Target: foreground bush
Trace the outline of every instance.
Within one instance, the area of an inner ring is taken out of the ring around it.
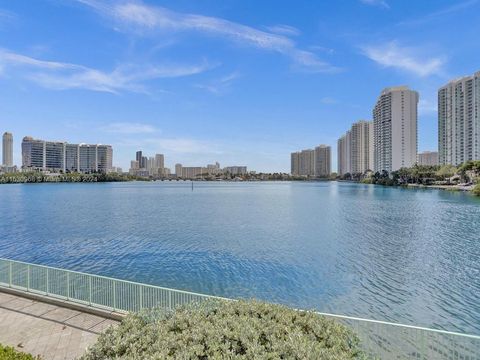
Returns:
[[[473,189],[472,191],[474,195],[479,196],[480,196],[480,183],[477,183]]]
[[[215,301],[177,309],[174,313],[165,313],[158,309],[150,310],[127,316],[118,327],[110,329],[100,336],[97,342],[82,358],[83,360],[106,359],[293,359],[359,359],[363,357],[358,347],[358,341],[354,334],[342,325],[310,312],[300,312],[281,306],[252,301],[222,302]]]
[[[32,355],[21,352],[19,352],[12,347],[6,346],[4,346],[0,344],[0,360],[30,360],[41,359],[37,357],[33,357]]]

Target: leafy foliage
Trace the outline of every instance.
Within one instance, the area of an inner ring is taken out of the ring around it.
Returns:
[[[17,183],[32,183],[55,182],[116,182],[136,180],[144,180],[144,178],[138,178],[134,176],[112,173],[104,174],[106,173],[94,173],[90,174],[72,173],[55,174],[55,175],[44,174],[40,172],[18,172],[14,173],[0,174],[0,184]]]
[[[472,191],[474,195],[479,196],[480,196],[480,183],[477,183],[473,189]]]
[[[342,325],[311,312],[301,312],[283,306],[251,301],[208,301],[204,303],[180,308],[170,313],[158,309],[146,310],[139,313],[130,315],[116,328],[111,328],[99,337],[98,342],[81,358],[84,360],[115,359],[333,359],[360,359],[365,358],[358,346],[358,340],[352,332]]]
[[[8,346],[4,346],[0,344],[0,360],[41,360],[39,359],[41,358],[32,356],[32,355],[17,351],[12,347]]]

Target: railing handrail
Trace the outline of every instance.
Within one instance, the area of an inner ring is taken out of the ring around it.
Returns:
[[[184,290],[168,288],[149,284],[130,281],[128,280],[121,279],[94,274],[86,273],[78,271],[65,269],[44,265],[31,263],[3,258],[0,257],[0,261],[8,261],[10,262],[39,267],[60,271],[73,273],[81,275],[89,276],[109,280],[120,282],[127,283],[134,285],[140,285],[146,287],[154,288],[159,289],[197,296],[209,298],[213,298],[221,300],[233,300],[231,299],[217,296],[191,292]]]
[[[0,256],[0,261],[6,261],[12,263],[17,263],[30,266],[34,266],[69,273],[73,273],[95,278],[100,278],[114,281],[122,283],[126,283],[150,288],[159,289],[176,293],[181,293],[200,297],[231,301],[235,299],[186,291],[174,289],[148,284],[119,279],[100,275],[86,273],[72,270],[68,270],[50,266],[30,263],[21,261],[2,258]],[[324,316],[337,318],[345,320],[351,320],[398,327],[418,330],[432,332],[440,334],[457,336],[479,340],[480,340],[480,335],[475,335],[430,328],[398,323],[389,322],[380,320],[369,319],[344,315],[334,314],[315,311],[315,313]]]

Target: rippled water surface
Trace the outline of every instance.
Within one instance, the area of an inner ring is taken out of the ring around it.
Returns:
[[[191,183],[155,183],[0,185],[0,257],[8,258],[227,297],[254,297],[305,308],[480,334],[480,200],[469,195],[433,190],[412,190],[339,183],[196,183],[192,192]]]

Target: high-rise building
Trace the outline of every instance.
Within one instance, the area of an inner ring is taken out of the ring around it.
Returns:
[[[153,175],[157,175],[158,171],[156,167],[155,166],[155,158],[153,157],[149,157],[148,159],[147,157],[147,162],[146,169],[151,176]]]
[[[101,172],[105,173],[112,171],[113,152],[112,147],[108,145],[71,144],[64,142],[56,142],[40,140],[29,137],[24,137],[22,143],[22,168],[27,169],[49,171],[76,172],[88,173],[95,172]]]
[[[416,163],[417,153],[417,109],[419,98],[418,93],[405,86],[385,88],[381,93],[373,110],[374,128],[374,170],[380,172],[384,170],[389,172],[398,170],[403,167],[411,167]]]
[[[326,145],[320,145],[315,148],[315,177],[326,177],[330,176],[331,172],[331,147]]]
[[[1,165],[8,167],[12,167],[13,165],[13,136],[10,132],[6,132],[3,134],[2,143],[2,163]]]
[[[438,152],[426,151],[419,153],[417,157],[417,161],[418,165],[426,165],[431,166],[440,164],[439,163],[439,161]]]
[[[346,139],[346,135],[343,135],[338,139],[337,144],[337,171],[338,175],[342,176],[349,172],[347,168],[347,162]]]
[[[176,177],[182,177],[182,164],[177,163],[176,165],[175,163],[175,173]]]
[[[142,151],[137,151],[136,154],[136,161],[138,162],[139,166],[139,168],[145,168],[146,166],[147,165],[143,163],[144,156],[143,158],[142,153]]]
[[[331,158],[331,154],[330,147],[323,145],[321,145],[314,149],[307,149],[297,152],[291,153],[291,174],[297,176],[326,176],[330,174]],[[316,169],[318,166],[318,172]],[[315,157],[318,156],[318,159]]]
[[[453,80],[438,90],[438,142],[439,164],[450,164],[456,166],[470,160],[480,160],[480,71],[472,75]]]
[[[299,175],[300,173],[300,152],[294,152],[292,153],[291,154],[291,174],[294,175]]]
[[[111,146],[109,145],[97,145],[97,172],[99,172],[106,173],[111,171],[113,167],[113,150]]]
[[[363,174],[369,170],[373,170],[374,166],[373,161],[374,154],[373,133],[373,122],[364,120],[360,120],[352,125],[351,129],[337,141],[338,167],[338,175],[344,175],[348,173],[353,174]]]
[[[156,154],[155,157],[155,161],[156,175],[160,175],[161,176],[165,175],[164,170],[165,166],[164,165],[164,155],[162,154]]]
[[[299,175],[312,176],[316,175],[315,174],[315,151],[311,149],[305,149],[307,150],[302,150],[300,153],[299,170]]]
[[[22,141],[22,167],[28,169],[37,169],[42,170],[46,169],[45,158],[45,141],[31,138],[33,137],[24,137]]]

